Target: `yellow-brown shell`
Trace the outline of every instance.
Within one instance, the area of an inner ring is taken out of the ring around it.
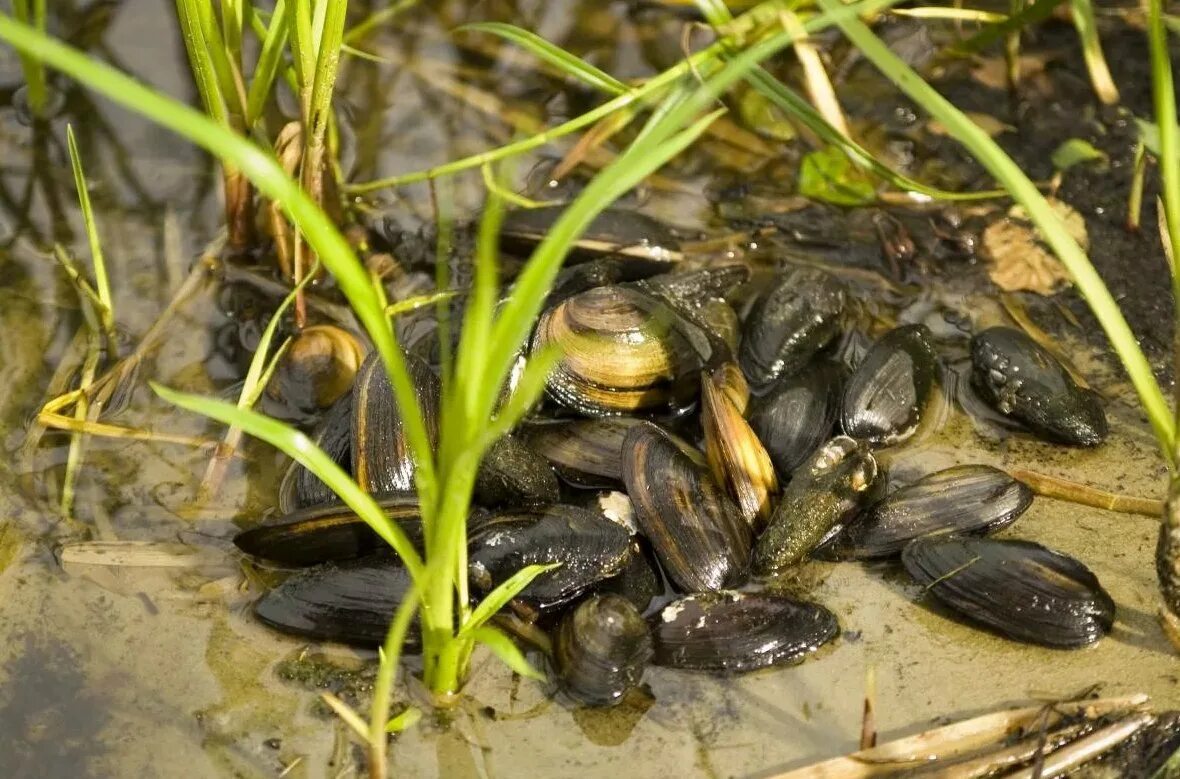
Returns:
[[[550,395],[563,405],[586,414],[598,416],[667,408],[690,402],[695,392],[695,377],[701,366],[701,359],[684,334],[685,323],[669,307],[637,291],[617,285],[592,289],[563,301],[540,317],[534,341],[534,351],[556,343],[563,353],[547,384]]]

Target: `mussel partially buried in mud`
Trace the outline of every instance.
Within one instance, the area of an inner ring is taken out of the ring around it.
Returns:
[[[897,556],[912,539],[937,533],[982,534],[998,531],[1015,521],[1032,503],[1033,493],[1028,487],[997,468],[984,465],[959,465],[930,474],[914,483],[896,490],[870,508],[860,519],[849,523],[825,550],[826,555],[842,559],[870,559]]]
[[[590,706],[611,706],[621,702],[626,693],[639,684],[646,666],[652,655],[652,643],[648,625],[631,602],[617,594],[593,595],[573,609],[563,618],[554,642],[554,662],[562,689],[575,700]]]
[[[799,468],[786,488],[766,530],[759,538],[754,548],[751,563],[752,572],[758,576],[770,576],[800,562],[844,522],[854,516],[860,509],[877,475],[877,463],[865,446],[850,438],[841,436],[833,439],[818,450],[809,461]]]
[[[975,335],[971,342],[974,385],[984,398],[999,412],[1022,423],[1035,434],[1050,441],[1081,446],[1095,446],[1106,438],[1108,427],[1101,400],[1095,391],[1079,386],[1053,355],[1021,331],[1006,327],[993,327]]]
[[[912,577],[945,604],[966,617],[1017,640],[1061,648],[1076,648],[1095,642],[1112,628],[1116,606],[1090,570],[1074,559],[1033,542],[962,537],[926,537],[911,542],[902,553],[902,561]]]
[[[834,637],[839,629],[836,617],[822,606],[763,593],[721,591],[687,596],[671,602],[653,617],[654,663],[675,668],[739,673],[798,661]]]
[[[409,591],[411,583],[409,574],[396,558],[386,554],[318,566],[297,572],[265,595],[255,604],[254,612],[262,622],[280,631],[305,637],[365,646],[379,646],[384,641],[397,606]],[[416,643],[415,632],[411,631],[409,642]]]

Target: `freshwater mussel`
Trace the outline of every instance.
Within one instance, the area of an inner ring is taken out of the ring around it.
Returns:
[[[630,533],[626,528],[597,513],[573,505],[557,504],[548,507],[507,510],[480,523],[469,539],[468,560],[469,574],[473,584],[486,593],[528,565],[560,564],[556,569],[539,574],[518,596],[520,600],[541,611],[564,605],[595,584],[621,572],[628,561],[630,552]]]
[[[938,599],[962,615],[1017,640],[1061,648],[1076,648],[1095,642],[1112,628],[1116,605],[1090,570],[1077,560],[1033,542],[966,537],[933,537],[913,540],[902,553],[903,564],[915,580]]]
[[[802,369],[816,353],[834,339],[839,333],[846,297],[845,289],[831,276],[821,271],[801,268],[786,272],[762,295],[756,300],[747,317],[740,350],[741,367],[752,386],[759,390],[764,389],[780,377],[793,375]]]
[[[849,523],[825,551],[840,559],[871,559],[897,556],[912,539],[939,533],[980,534],[995,532],[1011,524],[1032,504],[1033,494],[1028,487],[997,468],[985,465],[960,465],[932,473],[907,486],[899,488],[871,507],[860,519]]]
[[[1108,427],[1101,400],[1093,390],[1080,386],[1052,354],[1022,331],[1006,327],[992,327],[974,336],[971,343],[974,387],[1000,413],[1022,423],[1035,434],[1052,442],[1094,447],[1106,438]]]
[[[652,617],[655,664],[677,668],[735,673],[797,662],[837,635],[838,625],[835,616],[822,606],[764,593],[719,591],[690,595],[673,601]]]
[[[621,702],[626,693],[639,684],[652,652],[652,639],[647,624],[636,607],[627,599],[615,594],[598,594],[584,600],[564,617],[555,637],[553,650],[558,679],[563,690],[578,702],[593,706],[610,706]]]
[[[628,494],[634,503],[638,525],[650,541],[665,572],[675,584],[687,592],[711,591],[735,585],[744,577],[752,542],[752,530],[736,506],[713,479],[708,470],[697,458],[700,454],[654,424],[644,423],[629,431],[623,446],[623,472]]]
[[[924,325],[904,325],[890,331],[873,346],[849,379],[844,392],[841,418],[844,434],[877,445],[891,445],[905,440],[915,433],[938,376],[938,367],[929,329]]]

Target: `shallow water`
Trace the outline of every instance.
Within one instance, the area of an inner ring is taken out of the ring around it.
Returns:
[[[54,121],[51,142],[31,135],[10,107],[0,117],[0,385],[0,439],[8,456],[0,464],[0,728],[0,776],[262,776],[329,777],[357,775],[360,757],[343,727],[317,703],[321,687],[363,696],[372,671],[368,655],[279,636],[254,622],[248,609],[254,595],[228,542],[237,522],[250,521],[272,506],[279,458],[257,445],[233,464],[225,488],[193,519],[190,508],[207,459],[206,452],[172,444],[90,439],[73,521],[59,519],[56,506],[68,439],[50,433],[35,451],[24,447],[31,414],[44,401],[49,383],[81,323],[74,292],[42,247],[54,239],[87,257],[64,153],[64,119]],[[1119,605],[1114,633],[1087,650],[1065,652],[1024,646],[965,625],[930,603],[896,566],[812,563],[784,585],[828,606],[840,617],[842,637],[802,665],[730,680],[653,668],[646,677],[651,692],[610,713],[576,710],[535,683],[512,679],[493,659],[478,655],[471,684],[449,727],[427,722],[394,740],[390,755],[401,775],[461,777],[549,773],[607,777],[673,770],[684,776],[761,776],[855,748],[867,671],[876,670],[879,729],[888,737],[1013,701],[1073,695],[1096,683],[1106,695],[1147,691],[1159,708],[1180,707],[1180,666],[1156,625],[1155,520],[1040,499],[1004,536],[1033,539],[1078,557],[1093,569]],[[66,115],[77,128],[115,286],[116,310],[127,348],[140,341],[218,228],[217,184],[212,166],[188,146],[103,102],[71,92]],[[459,18],[458,3],[414,16],[414,31],[377,38],[373,50],[389,56],[413,51],[415,75],[396,65],[351,64],[345,76],[346,168],[356,180],[442,161],[504,141],[514,130],[440,94],[449,67],[491,84],[512,105],[546,100],[550,116],[573,114],[585,95],[562,96],[518,54],[491,63],[441,37]],[[1130,495],[1160,495],[1164,471],[1128,389],[1087,330],[1071,329],[1047,306],[1036,308],[1109,401],[1112,439],[1094,451],[1067,450],[1016,438],[994,441],[959,416],[894,456],[893,467],[931,470],[961,461],[1041,470]],[[221,430],[155,400],[144,380],[211,393],[228,392],[240,370],[216,349],[214,333],[228,321],[209,282],[180,311],[163,346],[143,365],[129,406],[109,421],[216,439]],[[666,20],[639,27],[621,5],[563,2],[496,6],[486,11],[559,40],[576,41],[590,59],[621,78],[641,75],[679,55],[679,22]],[[120,3],[98,21],[61,9],[58,30],[88,29],[88,46],[170,93],[193,98],[169,7],[140,0]],[[644,208],[685,228],[720,232],[702,188],[732,183],[740,156],[703,153],[668,170],[681,189],[644,195]],[[60,563],[61,545],[86,538],[178,542],[196,553],[180,567],[149,569]],[[844,231],[863,224],[839,214],[827,243],[776,235],[756,253],[764,259],[779,250],[829,264],[851,263],[882,279],[886,271],[873,242],[857,244]],[[978,296],[983,276],[977,264],[964,263],[932,280],[925,298],[984,319],[999,309]],[[385,206],[393,214],[424,213],[425,187]],[[461,207],[477,205],[478,177],[462,178],[456,196]],[[0,80],[19,83],[16,57],[0,49]],[[771,164],[755,180],[777,184]],[[865,290],[889,287],[870,278]]]

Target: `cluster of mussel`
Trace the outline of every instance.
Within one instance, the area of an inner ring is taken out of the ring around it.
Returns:
[[[903,485],[889,484],[873,452],[910,440],[930,416],[944,370],[931,332],[923,324],[901,324],[863,348],[850,348],[850,292],[835,277],[811,268],[788,269],[771,279],[740,317],[728,301],[751,278],[748,267],[733,265],[670,270],[666,262],[608,255],[564,269],[531,338],[533,351],[557,343],[564,355],[549,381],[546,401],[514,433],[497,443],[481,467],[469,529],[468,567],[473,588],[484,593],[529,563],[561,564],[538,578],[510,605],[516,615],[552,630],[555,675],[570,697],[590,705],[612,705],[639,682],[647,663],[686,669],[741,672],[797,661],[837,635],[837,617],[819,604],[796,600],[759,586],[811,558],[861,560],[897,557],[926,590],[967,618],[1014,638],[1064,648],[1093,643],[1113,625],[1114,604],[1083,564],[1032,542],[983,537],[1014,522],[1033,501],[1029,488],[989,465],[959,465]],[[281,565],[301,568],[256,603],[257,617],[278,629],[314,638],[370,645],[380,643],[409,577],[379,539],[311,474],[295,466],[281,483],[280,519],[243,532],[234,540],[243,551]],[[1079,385],[1055,358],[1021,331],[997,326],[971,338],[971,389],[1002,417],[1049,441],[1095,446],[1107,433],[1098,395]],[[385,506],[412,539],[422,538],[413,492],[414,468],[385,372],[371,356],[360,369],[353,389],[327,412],[318,442]],[[429,429],[437,428],[438,381],[430,363],[438,345],[426,337],[405,347]]]

